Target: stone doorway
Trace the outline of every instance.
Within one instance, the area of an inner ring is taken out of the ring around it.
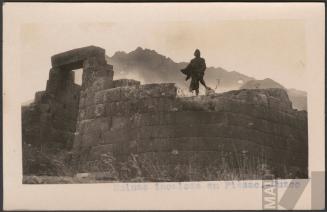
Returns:
[[[107,64],[105,60],[105,50],[101,48],[93,46],[76,49],[52,56],[51,60],[52,64],[46,89],[42,94],[46,99],[41,103],[47,105],[47,111],[40,114],[40,141],[42,145],[49,147],[55,150],[68,149],[72,149],[74,140],[80,107],[80,98],[82,91],[84,94],[96,79],[106,77],[112,79],[112,66]]]

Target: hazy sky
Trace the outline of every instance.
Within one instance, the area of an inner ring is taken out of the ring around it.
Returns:
[[[20,33],[21,39],[21,59],[22,87],[26,91],[23,100],[32,99],[36,90],[44,90],[50,67],[50,57],[54,54],[75,48],[91,45],[95,45],[106,49],[107,55],[111,56],[117,51],[131,51],[139,46],[155,50],[159,53],[169,57],[177,62],[188,61],[193,57],[194,49],[199,48],[208,66],[222,67],[230,71],[236,71],[258,79],[271,78],[288,88],[294,88],[306,90],[305,74],[306,70],[306,50],[305,25],[303,21],[296,19],[254,19],[210,20],[201,19],[197,20],[166,20],[162,19],[147,21],[112,21],[105,19],[97,22],[91,21],[82,21],[78,23],[70,22],[61,23],[60,18],[54,23],[25,23],[21,25]]]

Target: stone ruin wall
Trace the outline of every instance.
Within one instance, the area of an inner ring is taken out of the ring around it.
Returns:
[[[79,52],[74,50],[52,58],[53,66],[59,63],[60,71],[52,67],[46,91],[37,95],[36,104],[42,111],[49,107],[42,104],[44,98],[51,96],[51,100],[46,101],[50,108],[50,114],[55,114],[60,120],[49,118],[40,126],[46,130],[49,140],[42,138],[40,142],[45,141],[56,144],[64,141],[65,148],[71,148],[74,153],[74,164],[80,172],[91,172],[106,171],[97,166],[108,152],[113,155],[117,164],[128,161],[132,155],[133,160],[141,161],[145,164],[159,168],[161,177],[171,177],[176,179],[176,170],[180,170],[180,180],[201,180],[201,176],[192,176],[191,170],[197,173],[203,173],[213,168],[223,169],[227,165],[226,169],[260,169],[263,164],[268,167],[276,175],[283,178],[292,169],[297,177],[307,177],[308,153],[307,116],[306,112],[293,110],[292,105],[285,91],[280,89],[248,90],[239,90],[207,96],[191,97],[176,97],[176,88],[173,83],[163,84],[150,84],[140,85],[140,82],[133,80],[113,80],[113,68],[102,60],[104,52],[94,57],[87,56],[67,62],[67,54],[75,55]],[[58,74],[66,80],[57,80],[55,73],[61,73],[63,69],[72,70],[65,65],[74,63],[74,61],[82,61],[83,73],[83,82],[81,87],[71,84],[71,71],[63,72],[67,75]],[[142,167],[145,176],[156,178],[149,167]],[[67,82],[68,86],[58,86],[59,82]],[[70,114],[61,109],[64,103]],[[45,112],[40,112],[42,121]]]
[[[97,85],[95,91],[84,95],[85,101],[80,103],[80,110],[77,128],[77,135],[74,145],[75,151],[84,153],[78,159],[80,166],[81,172],[94,172],[101,171],[96,165],[104,154],[112,152],[119,161],[125,161],[132,154],[142,161],[151,161],[155,166],[166,170],[168,176],[174,175],[174,170],[178,167],[186,173],[190,165],[199,172],[205,172],[205,168],[213,166],[219,167],[224,159],[229,161],[229,168],[236,168],[244,161],[242,157],[246,157],[252,169],[259,169],[263,163],[269,166],[277,176],[281,177],[285,176],[285,170],[293,169],[305,176],[307,167],[307,133],[306,114],[292,109],[291,104],[285,91],[280,89],[254,90],[240,90],[209,96],[180,98],[176,96],[176,89],[174,84],[147,84],[143,85],[133,82],[128,85],[103,90],[99,88],[102,82]]]

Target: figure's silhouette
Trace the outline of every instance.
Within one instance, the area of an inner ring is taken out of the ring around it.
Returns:
[[[206,84],[203,78],[204,77],[204,73],[206,69],[206,64],[204,59],[200,57],[200,52],[197,48],[194,53],[195,58],[192,59],[186,68],[182,69],[181,72],[187,76],[185,80],[187,81],[190,77],[191,79],[191,81],[189,89],[191,93],[194,89],[195,91],[197,96],[199,93],[199,81],[207,90],[211,90],[210,89]]]

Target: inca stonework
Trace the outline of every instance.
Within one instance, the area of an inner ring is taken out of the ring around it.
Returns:
[[[150,180],[158,180],[173,179],[177,181],[201,180],[206,179],[215,180],[217,175],[226,170],[230,172],[238,171],[255,170],[260,174],[260,170],[268,169],[276,176],[281,178],[294,177],[307,177],[308,155],[307,112],[294,110],[285,89],[266,89],[238,90],[195,97],[179,97],[174,83],[156,84],[141,84],[137,81],[125,79],[113,80],[113,67],[105,61],[105,50],[98,47],[91,46],[65,52],[51,57],[52,65],[46,90],[36,94],[34,103],[23,109],[23,142],[55,149],[72,151],[73,157],[71,165],[76,167],[76,172],[100,172],[110,171],[110,165],[103,168],[99,164],[108,162],[108,155],[113,155],[109,162],[113,166],[130,162],[136,171],[128,174],[145,177]],[[83,68],[82,86],[74,84],[73,69]],[[124,177],[124,170],[119,167],[118,176]],[[215,170],[213,176],[208,177],[208,170]]]

